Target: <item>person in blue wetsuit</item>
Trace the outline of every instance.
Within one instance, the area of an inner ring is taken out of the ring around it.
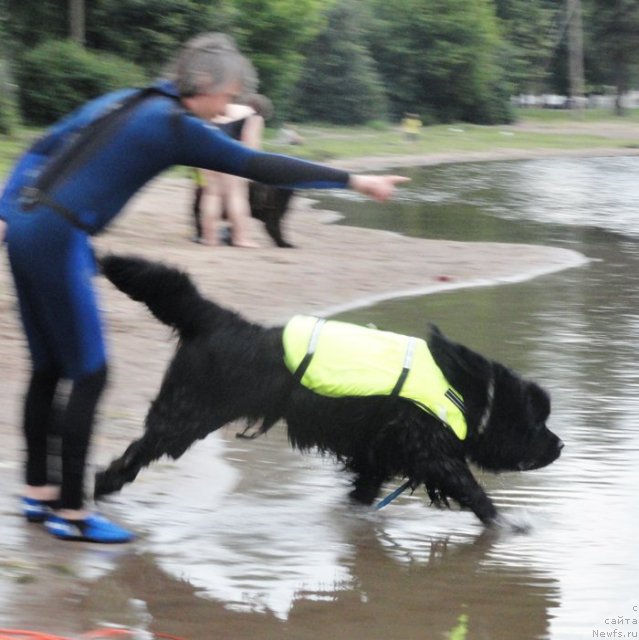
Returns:
[[[89,236],[105,229],[126,203],[147,181],[175,163],[229,173],[269,184],[294,188],[351,188],[379,200],[387,199],[404,178],[398,176],[357,175],[289,157],[246,148],[209,123],[240,93],[253,90],[255,74],[248,60],[238,51],[233,40],[222,34],[205,34],[192,39],[179,52],[166,77],[147,89],[124,89],[92,100],[56,124],[22,156],[10,175],[0,198],[0,219],[6,232],[8,255],[32,363],[32,372],[26,393],[23,418],[26,443],[25,486],[21,509],[28,520],[43,522],[48,531],[57,538],[109,543],[130,541],[134,535],[119,525],[86,509],[84,496],[85,470],[95,412],[107,379],[107,364],[102,325],[92,282],[96,269]],[[47,466],[47,439],[56,424],[61,435],[61,479],[52,484]],[[59,388],[62,380],[71,381],[70,390],[59,412]]]

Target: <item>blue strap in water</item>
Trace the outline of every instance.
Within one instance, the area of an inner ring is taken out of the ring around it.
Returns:
[[[406,481],[405,483],[396,489],[383,499],[376,505],[375,509],[378,510],[389,504],[391,502],[412,485],[410,481]]]

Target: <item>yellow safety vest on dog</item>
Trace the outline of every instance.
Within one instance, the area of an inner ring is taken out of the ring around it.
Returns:
[[[283,339],[286,366],[293,374],[297,374],[301,383],[318,394],[330,397],[388,395],[397,395],[410,400],[451,428],[460,440],[466,439],[467,429],[461,395],[452,388],[435,362],[425,340],[337,321],[327,321],[309,316],[294,316],[284,328]]]

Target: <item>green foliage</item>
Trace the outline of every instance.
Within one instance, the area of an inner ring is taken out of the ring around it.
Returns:
[[[329,13],[327,26],[309,46],[305,65],[301,79],[297,86],[295,100],[295,117],[304,120],[314,120],[336,124],[362,124],[372,120],[385,118],[387,114],[387,103],[381,79],[376,70],[375,64],[368,52],[362,30],[362,17],[357,2],[339,2]]]
[[[286,116],[292,97],[291,93],[300,75],[307,45],[323,27],[325,19],[323,9],[328,3],[324,0],[232,0],[236,13],[233,22],[233,32],[241,49],[252,61],[257,68],[260,80],[260,92],[268,96],[276,105],[276,116],[280,119]]]
[[[66,37],[68,28],[66,0],[62,2],[53,0],[5,0],[7,7],[6,22],[7,32],[16,48],[16,57],[38,45],[45,40]]]
[[[261,91],[273,99],[280,117],[284,116],[291,91],[299,75],[304,58],[306,44],[314,37],[322,26],[322,8],[326,6],[325,0],[153,0],[86,0],[86,44],[88,48],[112,53],[143,67],[148,77],[157,74],[183,43],[195,34],[210,31],[223,31],[235,36],[240,47],[256,65],[261,81]],[[30,52],[32,48],[52,38],[62,39],[68,35],[68,1],[54,0],[0,0],[8,5],[7,31],[10,37],[12,58],[17,61]]]
[[[148,78],[156,74],[186,39],[205,31],[224,31],[231,34],[258,69],[262,91],[274,101],[278,120],[288,118],[296,85],[304,98],[296,100],[296,115],[335,122],[360,122],[383,117],[386,102],[393,118],[399,119],[405,111],[418,112],[424,123],[458,120],[487,123],[510,120],[509,94],[567,91],[566,2],[554,0],[304,0],[85,0],[87,49],[114,54],[143,68]],[[615,86],[618,93],[633,87],[639,78],[639,0],[582,0],[583,8],[586,82],[590,88]],[[28,108],[31,120],[50,116],[31,114],[32,92],[39,93],[37,73],[23,71],[24,61],[49,40],[67,38],[69,0],[0,0],[0,59],[19,69],[30,84],[20,91],[21,104]],[[11,107],[4,84],[0,102],[0,129],[7,129]],[[42,113],[56,113],[53,105],[75,103],[55,93]],[[74,58],[69,84],[79,83],[77,64],[98,68],[97,61],[80,63]],[[91,93],[89,78],[81,82],[83,95]],[[42,58],[42,69],[56,66],[54,61]],[[102,78],[97,78],[94,87],[111,85]],[[131,82],[122,76],[119,85]]]
[[[502,64],[505,51],[492,0],[476,0],[470,3],[465,0],[371,0],[376,18],[376,26],[371,38],[371,49],[386,82],[394,115],[398,117],[405,111],[415,112],[427,118],[431,111],[442,121],[461,120],[482,123],[490,123],[509,120],[511,116],[508,101],[509,89]]]
[[[554,0],[497,0],[497,14],[500,19],[506,43],[504,50],[508,61],[506,71],[514,93],[542,93],[546,90],[551,64],[556,56],[556,50],[562,35],[563,6]]]
[[[597,62],[596,68],[599,73],[598,81],[615,86],[618,96],[631,88],[633,82],[639,80],[639,3],[635,0],[593,0],[592,13],[597,18],[592,20],[592,26],[590,34],[590,50],[594,52]],[[621,112],[620,104],[617,111]]]
[[[112,52],[141,66],[150,74],[156,74],[181,45],[192,36],[205,31],[228,31],[231,15],[230,3],[225,0],[142,0],[94,0],[87,3],[87,45],[92,48]]]
[[[143,67],[150,74],[155,74],[180,45],[191,36],[204,31],[227,30],[230,24],[231,0],[115,0],[85,0],[86,22],[86,44],[88,48],[106,51],[120,56]],[[8,5],[8,31],[13,41],[16,58],[48,39],[62,39],[68,36],[68,0],[4,0]]]
[[[140,69],[133,64],[111,55],[93,53],[68,40],[48,41],[37,47],[24,56],[17,66],[17,75],[20,105],[25,119],[32,124],[47,124],[59,118],[87,100],[118,87],[144,84],[145,78]]]

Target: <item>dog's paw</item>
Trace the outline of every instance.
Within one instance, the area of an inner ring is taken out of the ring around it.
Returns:
[[[367,487],[358,487],[349,492],[349,498],[352,503],[361,506],[371,506],[376,499],[378,491],[377,489],[373,490]]]
[[[500,513],[493,521],[490,525],[496,529],[516,534],[527,534],[531,532],[533,528],[533,525],[529,518],[524,514],[510,514],[507,516]]]

